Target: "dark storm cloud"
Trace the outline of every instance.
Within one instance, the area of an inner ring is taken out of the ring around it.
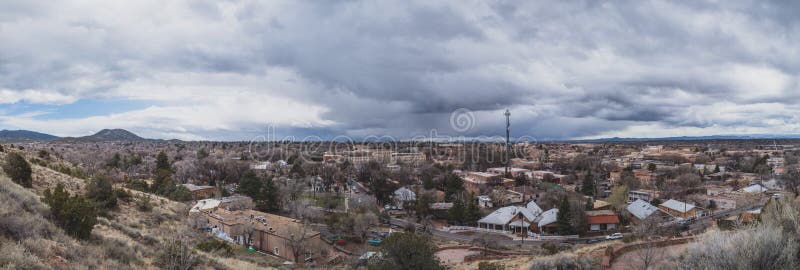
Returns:
[[[792,1],[744,1],[733,3],[709,1],[668,2],[664,1],[572,1],[550,2],[526,1],[418,1],[277,1],[261,2],[237,1],[139,2],[121,7],[66,3],[52,4],[33,1],[0,4],[0,80],[0,98],[57,102],[88,98],[119,97],[166,102],[170,111],[184,112],[183,103],[202,107],[244,111],[205,121],[181,118],[184,122],[147,127],[149,112],[130,116],[157,137],[180,133],[210,138],[251,136],[265,122],[278,121],[286,133],[365,136],[386,134],[399,137],[436,132],[467,136],[488,136],[503,133],[502,110],[512,108],[515,134],[551,138],[660,135],[775,131],[781,133],[797,133],[800,64],[798,4]],[[474,112],[477,124],[472,129],[456,133],[450,126],[450,113],[463,107]],[[277,101],[289,107],[267,113],[254,102],[246,106],[236,95]]]

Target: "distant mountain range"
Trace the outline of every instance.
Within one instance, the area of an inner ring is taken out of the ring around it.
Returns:
[[[11,143],[27,142],[36,141],[50,141],[54,140],[59,139],[59,137],[48,134],[25,130],[0,130],[0,142]]]
[[[50,141],[67,142],[92,142],[115,141],[141,141],[150,140],[141,137],[129,131],[122,129],[104,129],[92,135],[80,137],[60,137],[48,134],[25,130],[0,130],[0,142],[7,143],[33,142],[35,141],[46,142]]]
[[[116,141],[163,141],[159,139],[149,139],[143,138],[129,131],[122,129],[104,129],[92,135],[79,137],[60,137],[48,134],[33,131],[23,130],[0,130],[0,143],[9,143],[32,142],[36,141],[43,142],[53,141],[62,142],[93,142]],[[743,140],[800,139],[800,134],[751,134],[749,135],[721,135],[699,136],[664,137],[654,138],[623,138],[617,137],[609,138],[587,139],[567,139],[563,140],[555,139],[549,139],[539,140],[538,142],[597,143],[614,143],[656,141],[690,141],[713,140]],[[464,141],[478,141],[465,138]],[[171,141],[180,141],[178,140],[168,140]]]
[[[613,142],[630,142],[653,141],[688,141],[711,140],[753,140],[762,139],[760,140],[769,139],[800,139],[800,134],[751,134],[749,135],[720,135],[698,136],[661,137],[657,138],[622,138],[618,137],[580,140],[555,140],[553,141],[574,142],[594,143]]]

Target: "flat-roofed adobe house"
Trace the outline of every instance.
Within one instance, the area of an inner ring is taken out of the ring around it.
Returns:
[[[698,217],[703,213],[695,205],[689,204],[675,200],[671,199],[659,205],[658,208],[665,212],[674,217],[681,218],[694,218]]]
[[[183,184],[181,185],[185,187],[191,192],[193,200],[199,200],[214,197],[215,194],[217,190],[216,187],[210,186],[199,186],[192,184],[186,183],[188,184]]]
[[[189,211],[190,215],[194,214],[198,214],[202,211],[207,210],[212,210],[218,208],[224,208],[228,210],[235,210],[250,209],[253,204],[252,200],[250,197],[238,195],[226,197],[216,199],[216,198],[198,200],[194,206]]]
[[[508,171],[512,178],[514,178],[521,174],[525,174],[530,172],[531,171],[527,169],[513,167],[508,169],[510,170]],[[505,167],[494,167],[496,168],[491,168],[487,169],[487,173],[488,172],[505,176]]]
[[[246,210],[230,211],[223,208],[214,208],[216,209],[200,211],[208,218],[208,225],[212,230],[212,234],[221,239],[248,247],[252,246],[253,249],[280,257],[289,261],[300,262],[311,259],[320,259],[322,249],[330,248],[320,239],[320,233],[309,228],[297,220],[286,217],[265,213],[253,210]]]
[[[639,199],[646,201],[651,201],[654,199],[659,197],[659,192],[654,190],[640,189],[638,190],[632,190],[628,192],[628,201],[631,202],[635,201]]]

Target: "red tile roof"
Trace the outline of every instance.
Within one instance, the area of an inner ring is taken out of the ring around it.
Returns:
[[[588,216],[587,219],[587,223],[590,224],[617,224],[619,223],[619,219],[617,215],[603,215],[601,216]]]

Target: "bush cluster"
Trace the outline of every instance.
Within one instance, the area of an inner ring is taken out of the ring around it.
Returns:
[[[26,161],[24,157],[18,153],[13,152],[8,154],[7,154],[5,162],[2,167],[4,172],[12,179],[12,181],[24,187],[28,188],[32,187],[32,170],[30,164]]]
[[[65,230],[67,234],[79,239],[88,239],[94,226],[97,221],[97,211],[93,202],[81,196],[77,195],[71,196],[64,188],[63,184],[59,183],[54,190],[45,190],[44,195],[44,202],[50,206],[51,210],[51,214],[56,224]]]

